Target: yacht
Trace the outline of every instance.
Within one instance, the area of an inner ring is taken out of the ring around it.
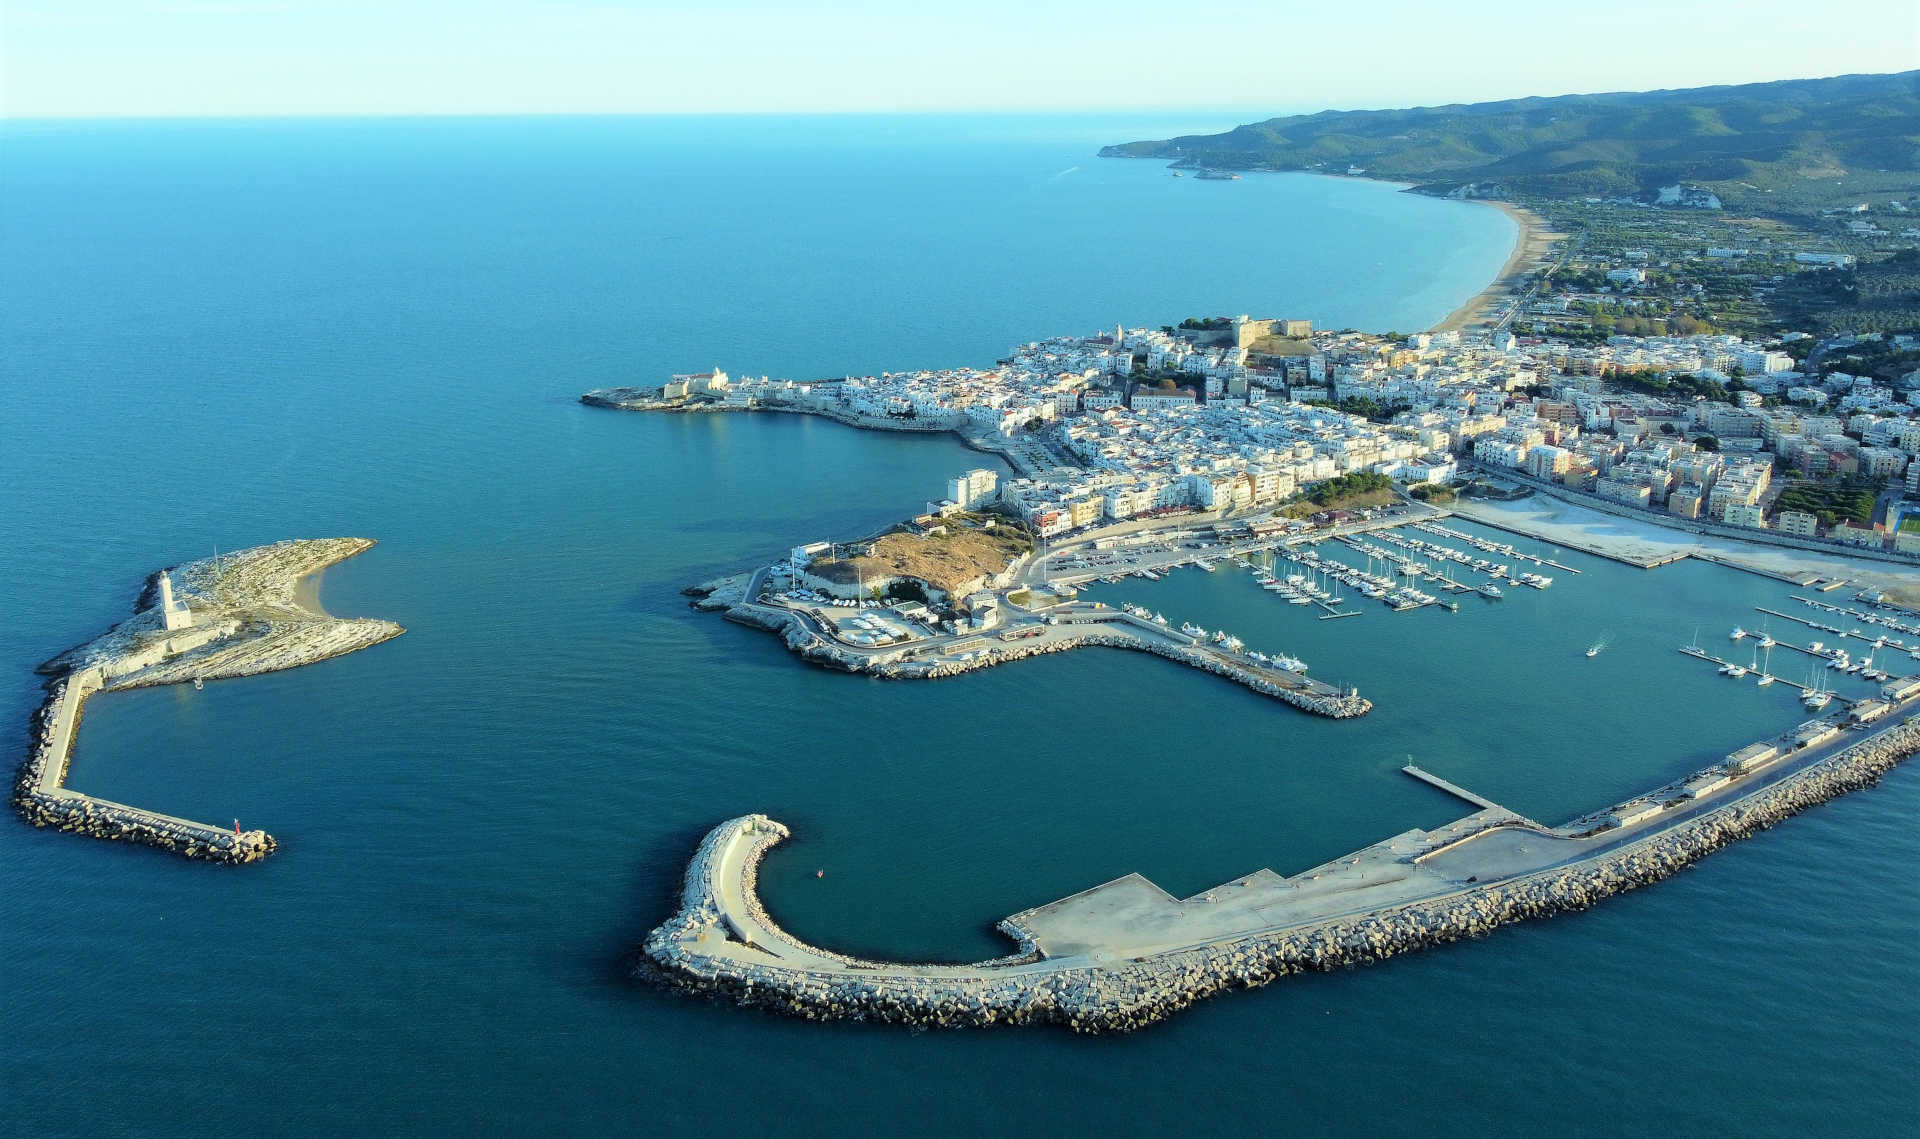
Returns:
[[[1485,583],[1478,588],[1478,592],[1484,596],[1491,599],[1498,599],[1503,597],[1503,593],[1494,582],[1490,581]]]
[[[1737,625],[1732,631],[1730,635],[1730,640],[1739,641],[1749,635],[1747,631]]]

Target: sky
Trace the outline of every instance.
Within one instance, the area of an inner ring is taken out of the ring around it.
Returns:
[[[972,0],[710,0],[700,3],[606,0],[0,0],[0,114],[8,118],[452,114],[1243,110],[1246,118],[1319,109],[1405,106],[1581,92],[1651,89],[1920,68],[1920,0],[1777,0],[1556,3],[1551,0],[1160,1]]]

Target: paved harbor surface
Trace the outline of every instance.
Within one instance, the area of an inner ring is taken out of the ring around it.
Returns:
[[[1262,869],[1181,900],[1135,873],[1009,917],[999,927],[1019,943],[1010,957],[966,965],[922,965],[861,960],[802,943],[770,920],[754,891],[759,861],[788,830],[757,814],[730,820],[708,834],[688,868],[680,913],[648,936],[642,969],[676,984],[804,1015],[948,1024],[1060,1020],[1085,1030],[1136,1027],[1227,986],[1264,982],[1287,972],[1370,959],[1480,931],[1492,924],[1579,905],[1660,877],[1728,841],[1822,799],[1866,785],[1920,746],[1920,679],[1903,677],[1874,699],[1736,753],[1722,763],[1559,827],[1546,827],[1494,805],[1432,830],[1411,830],[1292,876]],[[1426,771],[1409,773],[1476,803],[1491,802]]]

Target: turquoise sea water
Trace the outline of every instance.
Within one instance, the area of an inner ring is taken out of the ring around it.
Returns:
[[[1510,928],[1480,942],[1215,1000],[1139,1036],[1085,1041],[1054,1030],[930,1033],[786,1021],[630,985],[620,960],[670,910],[687,853],[713,822],[761,809],[795,828],[762,875],[769,908],[803,937],[858,952],[965,959],[1003,951],[993,920],[1135,869],[1183,895],[1263,865],[1290,872],[1459,809],[1397,771],[1407,758],[1549,822],[1611,801],[1794,720],[1787,694],[1738,686],[1672,651],[1698,625],[1712,648],[1786,587],[1703,565],[1640,573],[1572,554],[1552,590],[1438,611],[1319,623],[1226,570],[1104,590],[1308,659],[1319,676],[1358,683],[1379,707],[1358,723],[1325,722],[1151,657],[1088,650],[936,684],[890,684],[803,668],[771,638],[687,610],[679,588],[801,541],[862,531],[913,510],[977,456],[944,439],[871,435],[804,418],[623,416],[577,405],[580,390],[709,366],[793,376],[991,361],[1018,340],[1240,310],[1373,328],[1429,325],[1491,278],[1513,237],[1498,213],[1350,181],[1285,176],[1208,184],[1090,155],[1101,144],[1225,123],[963,118],[346,122],[7,126],[0,179],[0,730],[16,755],[39,689],[32,665],[124,616],[145,574],[167,563],[289,536],[364,533],[383,544],[324,578],[333,611],[398,619],[408,635],[366,653],[268,678],[100,697],[89,706],[72,783],[115,799],[272,830],[284,847],[264,865],[229,871],[0,822],[0,1133],[111,1134],[240,1126],[259,1133],[760,1129],[771,1133],[1214,1132],[1852,1134],[1904,1131],[1916,1105],[1920,775],[1909,769],[1590,913]]]

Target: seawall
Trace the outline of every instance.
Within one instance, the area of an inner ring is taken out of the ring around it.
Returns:
[[[245,676],[308,664],[379,643],[404,631],[389,621],[335,619],[298,600],[299,584],[320,570],[372,547],[364,538],[284,542],[173,568],[176,582],[195,591],[188,605],[195,622],[182,632],[167,632],[149,603],[157,598],[156,573],[140,596],[135,617],[41,666],[51,674],[45,699],[31,720],[28,751],[16,774],[11,801],[22,817],[34,826],[165,849],[193,859],[238,865],[264,859],[279,843],[263,830],[240,831],[167,815],[69,790],[64,786],[86,701],[99,691]]]
[[[1150,653],[1219,676],[1308,712],[1341,720],[1367,714],[1374,705],[1356,693],[1300,678],[1290,687],[1265,676],[1255,669],[1237,666],[1211,653],[1118,630],[1096,633],[1080,633],[1069,640],[1002,643],[970,660],[912,660],[901,654],[866,654],[850,651],[809,630],[796,617],[756,605],[734,603],[725,610],[727,619],[775,633],[804,660],[823,667],[889,679],[941,679],[1038,656],[1067,651],[1084,646],[1107,647]]]
[[[1224,990],[1257,986],[1306,970],[1333,970],[1484,934],[1504,924],[1590,906],[1607,897],[1664,879],[1708,853],[1835,796],[1870,786],[1920,747],[1920,726],[1910,720],[1861,740],[1809,766],[1683,822],[1564,865],[1478,884],[1398,905],[1097,963],[1087,953],[1056,961],[1042,955],[1026,914],[1000,924],[1022,949],[1012,957],[966,966],[912,966],[863,961],[811,948],[792,939],[767,920],[753,889],[758,860],[787,830],[763,816],[745,816],[720,825],[703,842],[688,869],[680,912],[648,936],[634,974],[688,990],[809,1019],[850,1019],[923,1026],[1058,1024],[1086,1034],[1142,1028]]]

